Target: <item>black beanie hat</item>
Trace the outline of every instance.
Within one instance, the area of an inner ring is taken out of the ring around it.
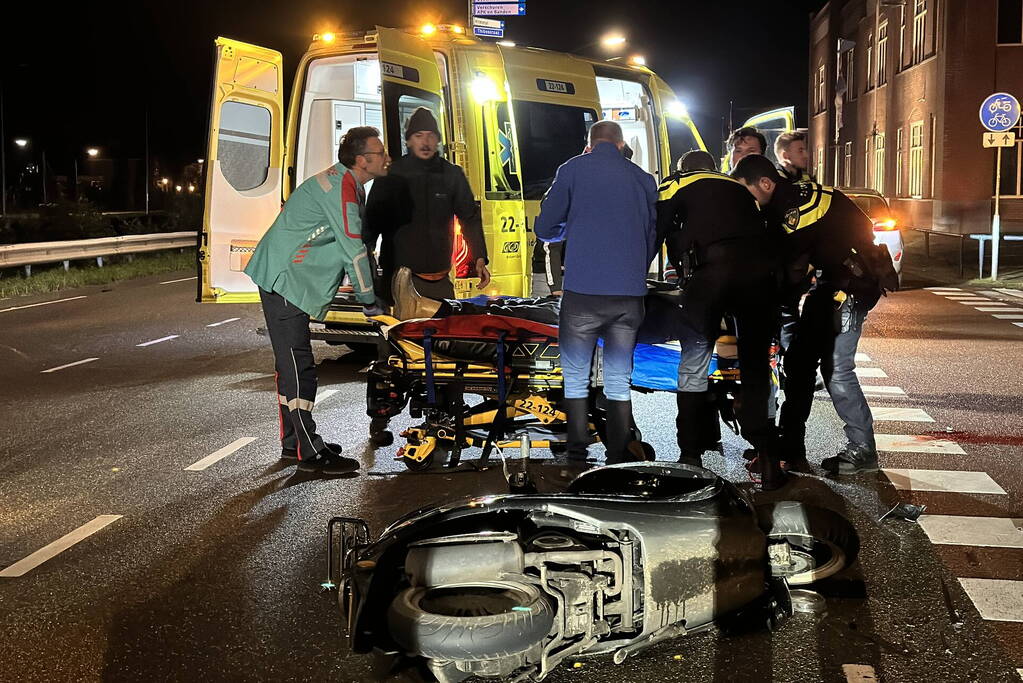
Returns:
[[[412,114],[407,122],[404,139],[407,140],[415,133],[422,131],[427,131],[434,132],[440,138],[440,134],[437,122],[432,113],[427,107],[418,107]]]

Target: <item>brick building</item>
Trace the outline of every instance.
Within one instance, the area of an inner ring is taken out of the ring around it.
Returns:
[[[1023,0],[832,0],[811,19],[809,123],[811,162],[819,179],[829,184],[875,188],[887,196],[904,225],[964,233],[989,231],[993,203],[995,150],[981,147],[982,127],[977,113],[984,98],[993,92],[1008,92],[1023,100]],[[1020,178],[1023,130],[1016,128],[1017,146],[1003,150],[1002,175],[1002,222],[1007,230],[1023,230],[1023,189]]]

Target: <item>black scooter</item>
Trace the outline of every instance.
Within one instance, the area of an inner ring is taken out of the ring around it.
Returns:
[[[339,563],[339,599],[355,652],[372,652],[419,660],[439,682],[452,683],[474,676],[520,682],[542,680],[566,658],[611,653],[616,664],[659,642],[735,619],[771,626],[791,613],[788,586],[806,585],[836,574],[854,562],[860,543],[851,525],[837,513],[791,501],[755,507],[739,489],[701,467],[657,462],[620,464],[592,469],[576,478],[565,493],[486,496],[418,510],[391,524],[374,543],[364,520],[337,517],[330,522],[329,562]]]

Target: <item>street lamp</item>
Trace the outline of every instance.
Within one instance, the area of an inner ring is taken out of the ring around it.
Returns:
[[[191,193],[195,191],[195,185],[193,184],[189,184],[187,187],[188,192]]]
[[[623,46],[628,41],[625,37],[619,34],[609,34],[600,40],[601,45],[606,48],[610,48]]]
[[[89,157],[93,158],[97,157],[99,153],[99,149],[92,147],[88,148],[87,148],[86,152]]]
[[[182,187],[181,185],[177,185],[176,184],[175,189],[177,192],[181,192],[182,191]]]
[[[24,149],[29,144],[29,140],[24,138],[14,138],[14,144],[18,147]]]

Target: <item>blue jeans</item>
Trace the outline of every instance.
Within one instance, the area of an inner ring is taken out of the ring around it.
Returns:
[[[565,291],[561,303],[559,324],[560,352],[566,399],[588,398],[592,361],[598,338],[604,340],[603,359],[604,394],[611,401],[631,401],[631,378],[636,336],[644,315],[644,297],[591,295]]]
[[[836,308],[830,289],[811,291],[806,298],[801,315],[783,360],[786,376],[785,401],[782,406],[780,424],[787,438],[801,439],[805,434],[805,426],[811,411],[818,365],[837,413],[844,424],[845,435],[849,443],[875,450],[875,442],[872,416],[855,372],[855,355],[867,311],[852,304],[850,298]]]

